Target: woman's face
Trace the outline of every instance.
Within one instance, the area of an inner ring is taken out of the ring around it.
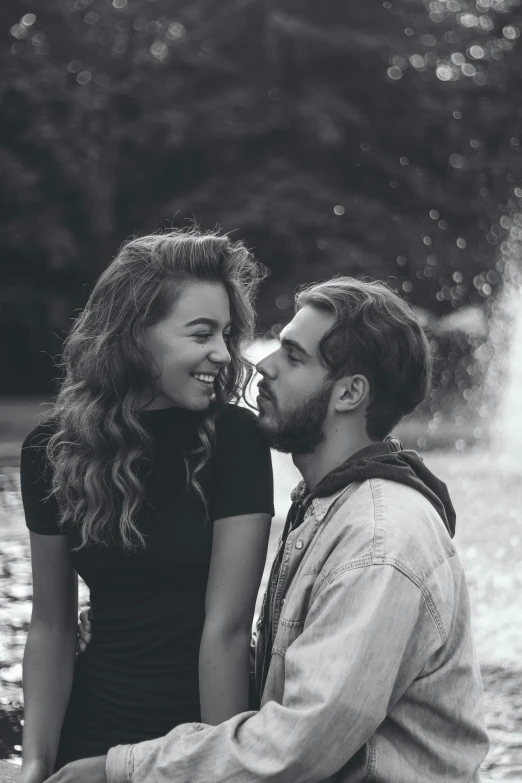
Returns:
[[[157,359],[161,372],[155,383],[155,397],[148,409],[160,409],[174,406],[194,410],[207,409],[213,394],[215,378],[219,371],[231,361],[226,342],[230,332],[230,307],[228,295],[224,286],[217,282],[195,282],[187,285],[167,316],[155,325],[146,328],[144,332],[144,344]]]

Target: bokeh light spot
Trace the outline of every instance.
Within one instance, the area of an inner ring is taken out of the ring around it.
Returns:
[[[170,24],[168,29],[167,36],[174,40],[179,38],[183,36],[185,32],[185,28],[183,24],[179,22],[175,22]]]
[[[461,237],[459,237],[456,241],[457,246],[461,249],[462,249],[466,248],[467,244],[465,239]]]
[[[77,78],[77,82],[82,85],[86,84],[91,81],[92,76],[91,72],[87,70],[83,70],[78,73]]]
[[[452,167],[456,169],[460,169],[464,167],[466,162],[464,157],[457,153],[452,153],[449,157],[449,162]]]
[[[414,67],[418,69],[422,69],[426,67],[426,61],[423,56],[419,54],[415,54],[410,57],[410,62],[413,66]]]
[[[479,26],[479,19],[475,14],[467,13],[462,15],[459,19],[460,24],[466,27],[475,27]]]
[[[474,82],[479,85],[485,85],[487,82],[487,78],[486,74],[481,72],[478,72],[474,74],[473,79]]]
[[[485,55],[485,51],[481,46],[475,45],[470,47],[469,52],[470,56],[474,58],[475,59],[480,59],[484,57]]]
[[[160,58],[166,54],[167,48],[166,44],[161,41],[156,41],[150,46],[150,51],[154,57]]]
[[[28,13],[23,16],[21,20],[21,23],[26,27],[32,26],[35,22],[36,18],[35,14],[31,13]]]
[[[340,205],[335,205],[333,209],[334,213],[338,216],[341,216],[345,214],[345,210],[344,206]]]
[[[453,72],[450,66],[445,64],[437,66],[436,73],[437,77],[442,81],[450,81],[453,77]]]
[[[388,68],[387,72],[387,76],[391,79],[395,81],[399,80],[402,78],[403,74],[402,70],[399,68],[395,66]]]
[[[11,28],[10,32],[12,36],[19,39],[24,37],[27,35],[27,31],[25,27],[21,24],[17,24],[12,27]]]
[[[454,52],[451,56],[451,60],[455,65],[459,66],[463,65],[466,61],[466,59],[462,53],[458,52]]]

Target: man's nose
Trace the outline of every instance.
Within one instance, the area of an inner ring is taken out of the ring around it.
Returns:
[[[274,351],[256,364],[256,369],[262,376],[273,380],[276,374],[275,363],[273,360],[276,351]]]

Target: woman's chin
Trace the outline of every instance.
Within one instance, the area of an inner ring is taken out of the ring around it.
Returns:
[[[197,400],[192,400],[183,407],[185,407],[191,410],[196,411],[206,410],[210,405],[212,401],[214,396],[210,396],[206,397],[203,397]]]

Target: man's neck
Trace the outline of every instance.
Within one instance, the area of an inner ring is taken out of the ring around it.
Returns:
[[[375,444],[375,441],[371,440],[365,432],[352,434],[342,433],[337,431],[326,437],[313,453],[307,454],[292,454],[292,458],[295,465],[300,472],[307,486],[311,490],[330,472],[341,465],[353,455],[365,447]]]

